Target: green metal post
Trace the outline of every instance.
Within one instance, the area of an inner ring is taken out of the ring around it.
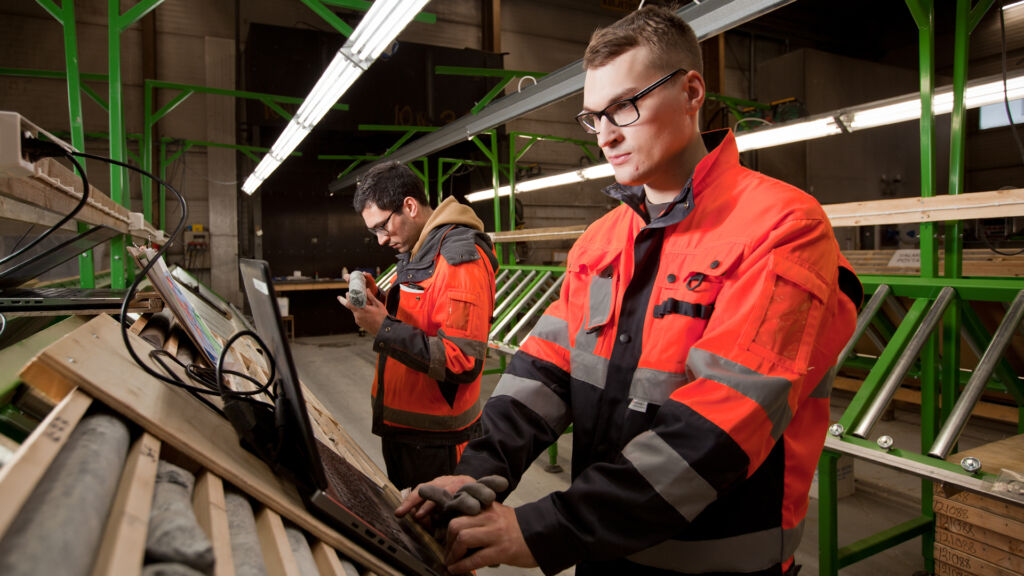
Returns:
[[[818,511],[819,533],[819,576],[836,576],[839,570],[838,537],[838,517],[837,464],[840,454],[825,450],[820,457],[818,467]]]
[[[935,126],[933,103],[935,78],[934,43],[934,0],[906,0],[919,29],[919,61],[921,104],[920,133],[921,161],[921,197],[935,197],[935,160],[934,156]],[[921,443],[923,452],[932,444],[939,428],[938,384],[939,335],[933,334],[927,341],[921,352]],[[938,274],[938,249],[936,239],[936,226],[933,222],[920,225],[920,238],[921,278],[935,278]],[[934,519],[932,508],[933,489],[930,481],[921,479],[921,517]],[[934,568],[934,531],[923,534],[921,549],[927,571],[931,572]],[[949,270],[950,256],[947,243],[945,258],[946,271]],[[956,309],[959,303],[955,300],[948,309]]]
[[[158,6],[164,0],[142,0],[122,15],[120,11],[120,0],[108,0],[108,49],[110,158],[124,163],[127,156],[127,141],[124,128],[124,113],[120,56],[121,45],[120,41],[121,35],[126,29]],[[127,239],[125,235],[112,239],[111,254],[111,287],[115,289],[124,289],[133,275],[134,268],[128,265],[126,249]],[[111,164],[110,169],[110,198],[125,207],[130,209],[130,193],[128,173],[127,169]]]
[[[85,151],[85,140],[81,93],[82,89],[77,48],[77,32],[73,0],[64,0],[61,7],[57,7],[51,0],[37,0],[37,3],[50,13],[62,26],[64,34],[65,59],[71,139],[72,146],[79,151]],[[95,279],[93,250],[90,249],[79,256],[79,286],[86,289],[95,288]],[[85,232],[90,228],[87,224],[78,223],[78,232]],[[85,170],[85,161],[81,165]]]

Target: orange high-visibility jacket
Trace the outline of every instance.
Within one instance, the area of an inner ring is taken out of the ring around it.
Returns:
[[[449,197],[438,207],[426,224],[413,254],[399,254],[396,279],[384,302],[389,312],[372,345],[379,356],[372,394],[373,406],[373,433],[383,436],[409,438],[424,443],[462,443],[477,434],[482,404],[478,398],[494,297],[494,273],[497,263],[489,237],[483,231],[483,225],[470,208]]]
[[[826,215],[816,199],[789,185],[740,166],[733,134],[722,131],[704,136],[709,154],[699,163],[689,183],[662,214],[647,218],[642,187],[612,186],[605,192],[624,203],[591,225],[570,251],[561,298],[550,306],[512,360],[483,412],[485,435],[469,444],[456,473],[474,475],[501,474],[514,480],[573,423],[572,486],[515,509],[526,543],[545,573],[552,574],[578,563],[577,574],[650,574],[654,573],[779,574],[790,566],[803,529],[809,490],[829,422],[829,397],[837,356],[853,332],[862,290],[842,256]]]

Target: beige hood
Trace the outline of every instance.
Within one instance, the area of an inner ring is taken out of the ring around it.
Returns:
[[[460,203],[453,197],[449,197],[442,202],[433,212],[424,227],[417,242],[411,251],[411,256],[415,255],[419,250],[432,229],[452,224],[456,224],[464,226],[483,232],[484,228],[483,223],[469,206]]]

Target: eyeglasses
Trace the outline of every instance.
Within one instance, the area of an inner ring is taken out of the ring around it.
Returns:
[[[591,134],[599,133],[598,127],[602,116],[607,118],[614,125],[620,127],[631,125],[639,120],[639,112],[636,102],[670,79],[679,72],[687,72],[683,67],[668,74],[629,98],[614,102],[602,110],[597,112],[584,111],[576,116],[576,120],[585,131]]]
[[[390,236],[390,232],[386,229],[391,218],[398,210],[393,210],[384,221],[376,226],[371,228],[367,228],[368,232],[376,238],[382,234]]]

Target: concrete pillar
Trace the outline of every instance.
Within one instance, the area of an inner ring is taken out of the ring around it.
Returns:
[[[230,149],[211,147],[207,149],[208,159],[208,170],[211,288],[224,298],[240,307],[242,302],[239,286],[237,200],[241,185],[237,182],[236,151]],[[234,41],[226,38],[205,37],[205,50],[206,86],[228,89],[235,89],[235,60]],[[208,141],[234,144],[236,136],[235,103],[233,97],[206,95],[206,122]]]

